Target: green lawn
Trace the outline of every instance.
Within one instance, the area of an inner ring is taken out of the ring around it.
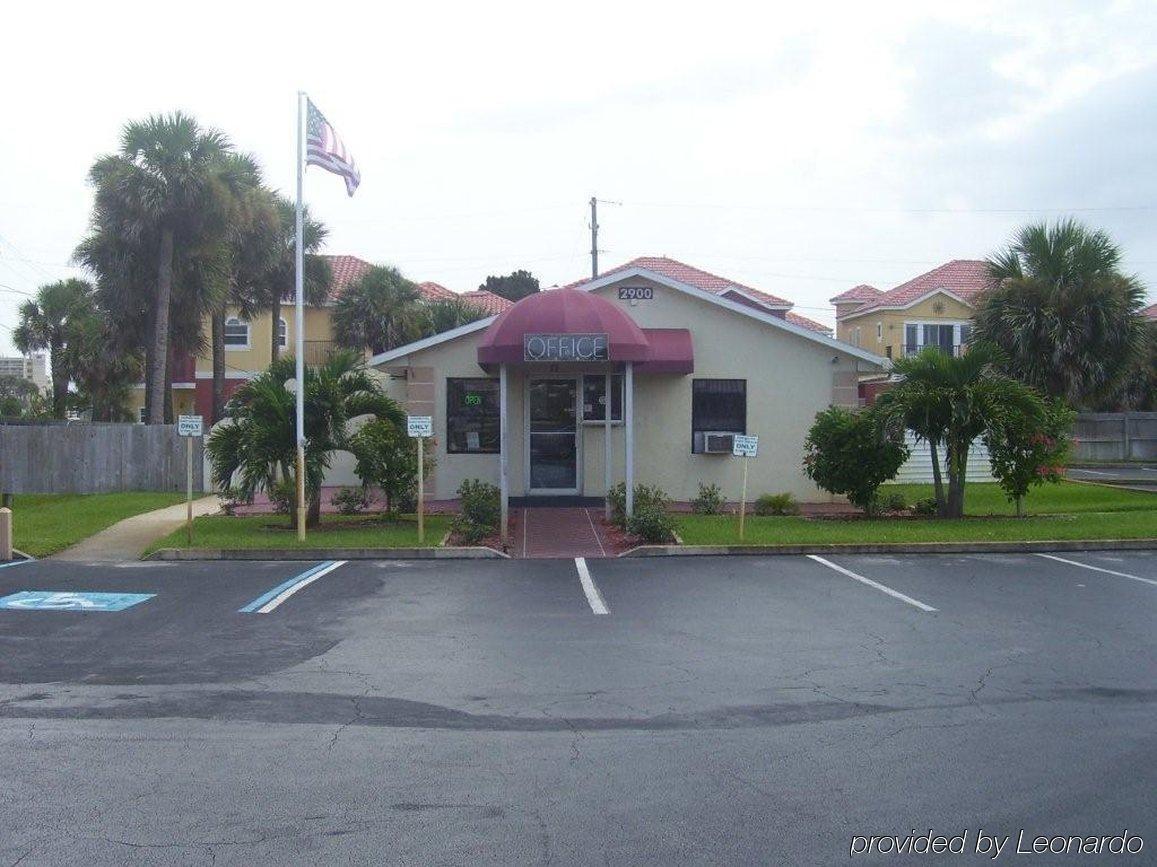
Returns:
[[[118,493],[82,495],[61,495],[17,494],[13,500],[13,517],[14,547],[37,557],[43,557],[60,551],[127,517],[183,502],[184,496],[178,493],[146,492]]]
[[[1038,486],[1025,497],[1025,510],[1027,515],[1040,514],[1065,514],[1086,512],[1135,511],[1157,510],[1157,494],[1075,482],[1060,482]],[[973,483],[966,486],[965,515],[1015,515],[1015,505],[1007,500],[1002,490],[994,483]],[[884,496],[894,492],[901,492],[910,506],[918,499],[933,496],[933,485],[905,484],[890,484],[881,487],[880,492]]]
[[[744,544],[763,545],[786,544],[852,544],[987,541],[1039,541],[1081,539],[1122,539],[1157,538],[1157,494],[1070,483],[1038,487],[1026,500],[1027,518],[1014,518],[1014,509],[995,484],[971,484],[967,489],[966,518],[953,520],[906,517],[827,519],[810,519],[799,517],[748,517]],[[677,517],[678,531],[686,545],[740,544],[736,516],[686,516]],[[931,494],[931,485],[890,485],[884,491],[902,490],[909,503]]]
[[[373,516],[357,516],[323,515],[320,527],[309,531],[305,542],[299,542],[294,531],[290,529],[285,517],[276,515],[244,516],[205,516],[194,519],[193,547],[230,549],[245,548],[390,548],[419,546],[415,516],[405,516],[395,521],[385,521]],[[450,518],[444,515],[426,516],[425,525],[425,548],[438,546],[448,530]],[[163,548],[187,548],[185,527],[177,531],[151,545],[148,552]]]

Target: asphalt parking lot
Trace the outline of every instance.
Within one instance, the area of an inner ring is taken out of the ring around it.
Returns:
[[[9,863],[843,863],[856,835],[970,834],[1012,835],[1001,861],[1015,857],[1016,834],[1141,834],[1149,863],[1157,849],[1157,551],[1058,554],[685,558],[644,560],[360,561],[345,563],[148,563],[108,565],[45,561],[0,569],[0,854]],[[84,593],[119,594],[114,611]],[[1085,864],[1121,860],[1107,855],[1056,860]]]

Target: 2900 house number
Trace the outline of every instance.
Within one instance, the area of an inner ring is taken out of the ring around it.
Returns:
[[[620,287],[618,290],[618,296],[619,300],[652,300],[654,296],[654,291],[652,287]]]

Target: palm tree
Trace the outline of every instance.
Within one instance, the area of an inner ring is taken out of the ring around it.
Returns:
[[[423,325],[423,337],[442,333],[488,316],[487,311],[459,296],[452,298],[439,299],[424,302],[423,307],[425,318]]]
[[[225,323],[230,310],[235,311],[244,319],[252,319],[266,299],[265,285],[270,271],[277,266],[281,252],[281,225],[276,194],[262,186],[260,171],[253,159],[246,155],[234,155],[229,158],[238,164],[238,171],[247,175],[247,183],[233,201],[225,244],[227,260],[226,288],[211,312],[212,398],[212,419],[214,423],[224,416],[225,356]]]
[[[972,443],[984,433],[1020,416],[1037,417],[1042,411],[1042,400],[1036,390],[998,371],[1005,359],[996,347],[983,342],[970,344],[969,351],[956,358],[933,347],[926,348],[916,356],[897,360],[892,370],[902,378],[893,389],[878,399],[875,410],[886,423],[904,425],[930,444],[944,444],[948,485],[946,495],[941,487],[937,492],[940,514],[946,517],[962,517],[964,510],[964,498],[969,452]],[[933,451],[935,467],[938,462]]]
[[[216,130],[202,129],[194,119],[179,112],[130,123],[123,130],[120,152],[98,159],[90,171],[90,181],[97,190],[93,229],[114,233],[125,244],[143,254],[156,280],[149,297],[149,331],[146,353],[146,387],[149,424],[163,423],[167,401],[166,386],[170,348],[170,319],[178,258],[214,238],[223,238],[230,195],[235,192],[238,179],[223,161],[231,146],[225,136]]]
[[[231,422],[220,425],[211,432],[207,446],[214,481],[223,491],[236,483],[242,497],[250,500],[256,491],[274,492],[279,478],[292,479],[296,453],[295,416],[295,393],[285,386],[295,375],[295,360],[287,356],[271,364],[267,370],[238,389],[226,408]],[[384,391],[354,352],[336,352],[323,365],[305,367],[305,486],[309,503],[306,526],[316,526],[320,517],[320,490],[335,451],[355,448],[348,422],[365,414],[403,427],[406,414]]]
[[[20,323],[13,332],[13,343],[19,351],[26,354],[35,351],[49,350],[50,358],[53,414],[56,419],[65,419],[69,383],[73,373],[68,363],[66,348],[75,330],[76,322],[90,314],[93,307],[93,288],[90,283],[76,278],[41,286],[35,299],[26,300],[19,309]]]
[[[1142,351],[1144,342],[1143,289],[1137,279],[1120,272],[1121,251],[1104,231],[1092,231],[1071,219],[1050,226],[1042,223],[1023,227],[1007,249],[988,260],[992,288],[985,294],[975,317],[974,339],[992,341],[1008,357],[1002,369],[1048,395],[1064,399],[1073,406],[1095,406],[1110,397]]]
[[[271,360],[277,360],[281,356],[280,333],[282,302],[293,298],[295,289],[295,249],[296,245],[295,204],[282,196],[276,196],[275,206],[278,218],[274,252],[269,267],[262,276],[260,288],[262,302],[271,312]],[[304,256],[303,288],[306,304],[316,305],[326,301],[331,281],[331,272],[328,262],[317,254],[324,244],[329,231],[323,223],[310,217],[307,207],[303,211],[303,246]]]
[[[343,292],[336,302],[333,317],[334,336],[338,344],[349,349],[379,353],[419,338],[422,334],[424,315],[417,286],[392,266],[373,266]]]

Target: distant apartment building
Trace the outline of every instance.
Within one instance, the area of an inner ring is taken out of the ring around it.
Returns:
[[[863,283],[829,300],[836,307],[837,337],[841,340],[888,358],[898,358],[914,354],[928,346],[935,346],[948,353],[959,354],[969,341],[976,298],[988,286],[987,264],[980,260],[953,260],[885,291]]]
[[[229,398],[242,383],[254,377],[268,367],[272,359],[273,322],[270,309],[247,319],[234,309],[227,312],[224,332],[225,354],[225,399]],[[335,300],[372,267],[371,263],[352,255],[326,255],[331,268],[331,283],[325,301],[319,305],[306,305],[304,312],[303,356],[306,364],[317,364],[325,360],[335,347],[332,324],[332,311]],[[212,416],[212,353],[207,349],[202,355],[177,357],[172,376],[173,404],[175,414],[197,414],[209,421]],[[456,293],[436,283],[424,281],[417,286],[423,300],[430,301],[459,297],[489,315],[502,312],[513,304],[509,300],[485,290]],[[287,298],[282,309],[277,331],[280,351],[292,355],[295,339],[293,301]],[[134,389],[130,407],[134,415],[144,421],[145,387],[141,384]],[[212,323],[207,317],[203,324],[203,334],[209,335]]]
[[[43,355],[36,354],[27,356],[0,357],[0,376],[21,378],[31,381],[38,389],[43,390],[49,386],[50,380],[47,371],[47,358]]]

